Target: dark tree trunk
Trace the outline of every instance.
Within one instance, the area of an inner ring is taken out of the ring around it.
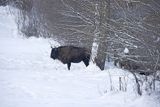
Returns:
[[[108,1],[101,1],[100,8],[100,18],[99,29],[100,33],[99,36],[99,40],[98,38],[99,42],[97,56],[95,59],[96,65],[102,70],[104,70],[105,66],[105,65],[107,54],[106,55],[107,49],[107,37],[109,34],[109,30],[105,28],[104,29],[103,23],[107,23],[109,24],[108,18],[109,20],[110,16],[110,0],[106,0]]]
[[[98,51],[97,56],[95,60],[97,66],[102,70],[104,70],[105,66],[106,57],[107,57],[106,53],[107,49],[106,36],[108,35],[104,35],[104,36],[105,37],[101,38],[100,42],[101,41],[98,47]]]

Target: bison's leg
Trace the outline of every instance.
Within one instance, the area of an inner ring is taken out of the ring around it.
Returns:
[[[86,68],[89,64],[89,59],[84,59],[83,61],[86,66]]]
[[[68,69],[69,70],[70,70],[71,62],[69,62],[67,63]]]

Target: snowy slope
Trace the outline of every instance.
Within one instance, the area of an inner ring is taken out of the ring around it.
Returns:
[[[91,63],[87,69],[83,63],[76,64],[72,64],[70,72],[67,70],[67,66],[58,61],[50,59],[50,46],[48,42],[49,41],[53,43],[51,44],[58,45],[58,43],[49,39],[37,38],[24,39],[18,34],[15,22],[14,21],[15,17],[6,12],[6,8],[0,6],[0,107],[159,107],[159,104],[155,96],[147,96],[147,95],[140,97],[136,94],[135,89],[133,76],[127,72],[117,68],[112,67],[109,69],[104,71],[100,71],[98,67]],[[119,77],[121,77],[125,87],[127,88],[127,92],[119,91]]]

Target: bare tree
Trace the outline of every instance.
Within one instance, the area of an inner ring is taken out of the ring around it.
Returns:
[[[110,30],[113,34],[109,38],[109,47],[107,51],[111,57],[115,60],[120,62],[121,67],[122,67],[131,71],[135,76],[135,78],[137,77],[135,73],[137,73],[145,75],[153,75],[152,82],[148,81],[145,82],[151,82],[149,83],[155,90],[155,80],[157,79],[157,75],[160,70],[160,62],[159,58],[160,52],[159,54],[160,48],[160,37],[159,33],[160,29],[159,25],[160,23],[159,19],[160,11],[160,2],[157,0],[114,0],[111,4],[111,11],[113,11],[111,15]],[[138,81],[142,81],[140,77],[136,79],[137,87],[141,87]],[[123,52],[125,48],[129,48],[129,52],[130,53],[126,54]],[[140,88],[136,89],[139,90],[138,93],[140,93],[140,89]]]

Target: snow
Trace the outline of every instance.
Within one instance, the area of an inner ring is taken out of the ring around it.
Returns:
[[[116,68],[111,65],[107,70],[101,71],[96,65],[91,62],[88,68],[82,63],[76,64],[72,64],[70,72],[67,69],[67,65],[63,65],[60,61],[50,59],[50,50],[51,52],[50,43],[47,41],[52,41],[52,44],[56,46],[59,44],[51,39],[37,38],[31,37],[33,38],[26,39],[19,35],[17,29],[16,24],[14,21],[15,17],[6,12],[7,7],[0,7],[0,57],[0,107],[159,107],[159,103],[155,95],[147,96],[149,95],[137,96],[135,89],[135,84],[133,76],[128,72],[121,69]],[[123,83],[122,87],[127,89],[127,91],[119,91],[119,77],[121,77]]]
[[[128,54],[129,53],[129,49],[127,48],[125,48],[124,51],[125,54]]]

